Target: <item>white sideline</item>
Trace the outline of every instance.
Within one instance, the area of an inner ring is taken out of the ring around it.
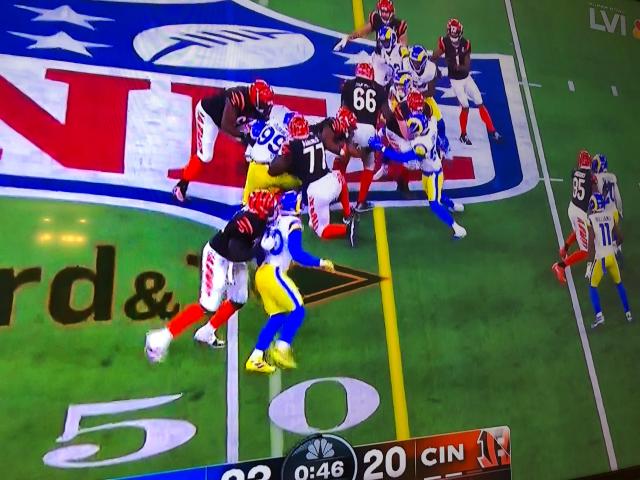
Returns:
[[[236,312],[229,320],[227,324],[227,417],[226,460],[227,463],[237,463],[239,458],[239,396],[238,373],[238,315]]]
[[[511,0],[505,0],[505,4],[523,85],[526,100],[544,179],[545,187],[559,246],[564,243],[558,212],[551,184],[547,165],[528,82],[511,3]],[[611,470],[617,470],[618,466],[602,397],[587,335],[585,329],[581,311],[571,271],[569,268],[566,272],[567,281],[581,342],[591,382]]]

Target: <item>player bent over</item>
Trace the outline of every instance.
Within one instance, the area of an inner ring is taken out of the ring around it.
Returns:
[[[262,80],[257,80],[248,87],[236,87],[228,89],[209,97],[204,98],[198,102],[195,109],[196,153],[190,157],[188,164],[183,169],[180,180],[173,189],[173,195],[180,203],[185,201],[189,183],[195,179],[202,169],[203,165],[212,161],[218,135],[221,130],[228,135],[235,138],[240,138],[244,135],[240,128],[251,119],[268,119],[273,103],[274,93],[269,84]]]
[[[633,321],[626,292],[621,279],[620,270],[615,256],[614,235],[618,239],[618,243],[622,244],[622,236],[614,217],[614,213],[611,209],[607,210],[606,201],[600,193],[594,193],[589,202],[589,228],[591,232],[589,247],[589,251],[593,258],[593,262],[586,275],[590,278],[590,297],[595,313],[595,321],[592,325],[592,329],[605,322],[601,308],[598,287],[605,270],[608,271],[615,284],[622,303],[627,321]]]
[[[327,164],[325,147],[344,149],[344,141],[338,137],[344,136],[356,127],[355,116],[346,114],[342,106],[335,118],[329,118],[314,126],[313,132],[303,115],[298,115],[289,122],[291,141],[283,147],[282,154],[272,162],[269,168],[269,174],[273,176],[288,172],[301,180],[303,193],[307,195],[309,211],[309,225],[319,237],[324,239],[347,238],[351,246],[355,246],[356,222],[355,216],[351,215],[347,185],[344,176],[338,171],[330,170]],[[344,217],[343,223],[330,224],[330,204],[339,199],[342,205]]]
[[[275,177],[270,176],[268,172],[269,164],[281,153],[282,147],[289,139],[288,126],[290,120],[296,114],[282,105],[276,105],[272,108],[269,120],[266,122],[259,120],[253,122],[250,133],[252,144],[248,145],[245,152],[245,157],[249,163],[243,194],[243,204],[246,204],[249,194],[256,190],[286,191],[300,188],[300,180],[289,174],[285,173]]]
[[[268,349],[278,332],[281,334],[270,352],[270,356],[279,368],[295,368],[296,364],[292,354],[291,345],[297,332],[303,323],[305,312],[302,295],[287,273],[292,261],[306,267],[320,267],[330,271],[334,270],[333,262],[315,257],[304,251],[302,244],[302,224],[299,218],[301,201],[301,195],[293,190],[283,193],[279,201],[279,214],[275,221],[265,233],[261,243],[266,252],[265,260],[256,272],[255,279],[256,287],[260,295],[269,318],[259,335],[255,348],[246,363],[246,370],[263,373],[272,373],[276,368],[265,361],[264,352]]]
[[[208,313],[215,313],[209,321],[196,332],[194,339],[215,348],[224,346],[224,342],[216,336],[216,329],[226,323],[230,317],[246,303],[248,296],[248,283],[247,262],[253,259],[260,250],[259,242],[265,231],[268,219],[274,212],[276,200],[273,194],[267,191],[255,191],[249,197],[247,206],[236,213],[223,230],[219,231],[203,248],[202,254],[200,296],[199,303],[190,304],[170,321],[166,328],[152,331],[147,334],[145,351],[149,360],[155,363],[163,360],[173,339]]]
[[[591,156],[586,150],[582,150],[578,153],[577,168],[572,171],[572,197],[568,209],[568,214],[572,227],[572,232],[565,241],[564,245],[560,248],[559,253],[561,260],[552,265],[552,269],[560,283],[566,283],[565,268],[586,259],[588,254],[589,236],[587,212],[592,192],[593,180],[591,169]],[[579,250],[568,256],[569,247],[577,241]]]
[[[392,147],[383,147],[380,137],[374,137],[370,142],[371,148],[377,151],[381,151],[383,155],[393,161],[402,163],[419,162],[422,173],[422,180],[430,209],[440,220],[451,228],[456,239],[464,238],[468,232],[456,222],[448,210],[457,211],[463,211],[463,205],[455,203],[442,192],[444,178],[440,151],[437,147],[437,124],[433,116],[429,119],[422,113],[415,113],[407,121],[410,140],[407,145],[408,149],[402,151],[396,150]]]
[[[460,141],[467,145],[473,145],[467,134],[467,125],[469,110],[469,98],[475,103],[479,110],[480,116],[486,127],[490,138],[497,141],[502,138],[495,128],[488,110],[484,105],[481,93],[470,74],[471,52],[471,43],[462,36],[463,27],[459,20],[453,18],[448,21],[446,35],[439,38],[437,47],[430,60],[435,63],[444,54],[448,68],[448,74],[452,88],[462,108],[459,119],[461,132]]]

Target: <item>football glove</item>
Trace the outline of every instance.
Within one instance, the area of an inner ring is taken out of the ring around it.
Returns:
[[[344,36],[341,40],[336,43],[333,49],[333,51],[342,51],[347,44],[349,40],[348,34],[347,36]]]
[[[382,152],[384,147],[384,146],[381,139],[377,136],[373,136],[368,140],[368,144],[370,148],[374,151]]]
[[[320,267],[325,270],[330,272],[334,272],[335,271],[335,267],[332,261],[325,259],[321,259],[320,262]]]

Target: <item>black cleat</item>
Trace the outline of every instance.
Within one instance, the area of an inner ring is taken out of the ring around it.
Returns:
[[[460,142],[466,145],[472,145],[472,143],[467,134],[462,134],[459,138]]]
[[[360,213],[371,211],[374,209],[374,205],[370,202],[369,201],[366,201],[359,203],[354,208],[355,212]]]
[[[180,180],[172,190],[173,197],[177,200],[182,203],[186,201],[186,194],[189,182],[185,180]]]

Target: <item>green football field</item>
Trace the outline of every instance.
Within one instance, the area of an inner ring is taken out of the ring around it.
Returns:
[[[299,270],[294,273],[311,305],[295,346],[300,368],[269,378],[246,374],[243,367],[266,317],[255,294],[241,312],[228,349],[213,351],[195,346],[188,335],[173,343],[168,360],[160,365],[149,365],[143,351],[145,332],[162,325],[178,307],[194,301],[199,281],[193,258],[213,232],[209,227],[167,215],[117,207],[34,199],[0,198],[0,225],[4,225],[0,253],[0,464],[10,479],[103,479],[279,455],[291,449],[310,429],[331,430],[347,422],[350,427],[338,432],[354,445],[502,425],[511,427],[513,479],[566,479],[640,464],[640,375],[640,329],[637,322],[626,323],[613,283],[606,277],[599,290],[607,323],[594,332],[590,328],[593,316],[583,264],[574,269],[568,287],[559,285],[549,268],[557,258],[558,236],[570,233],[566,209],[570,196],[569,176],[578,149],[607,153],[610,171],[617,174],[624,205],[624,279],[632,309],[640,304],[640,211],[640,174],[636,112],[640,111],[640,41],[631,34],[634,19],[640,18],[640,2],[629,0],[606,1],[606,8],[626,15],[627,34],[590,29],[590,8],[605,8],[585,1],[512,0],[513,23],[503,0],[395,0],[397,15],[409,19],[409,40],[433,48],[449,17],[461,17],[475,52],[513,55],[524,83],[521,88],[541,174],[548,177],[529,192],[510,199],[470,205],[460,218],[470,235],[457,243],[426,208],[398,208],[362,217],[358,250],[349,250],[343,242],[321,242],[306,229],[306,249],[345,267],[335,276]],[[355,22],[349,0],[270,0],[269,9],[337,31],[351,31]],[[168,451],[137,461],[110,463],[142,448],[149,419],[173,419],[185,442]],[[282,415],[290,427],[283,431],[270,421],[269,404],[279,393],[295,392],[300,400]],[[60,462],[84,459],[86,468],[55,468],[42,462],[46,454]],[[360,389],[360,406],[347,409],[347,397],[356,384]],[[50,455],[55,449],[88,444],[99,445],[97,454],[86,447]],[[126,407],[117,401],[152,398],[158,401]],[[387,273],[380,259],[388,247],[391,276],[380,281]],[[87,404],[80,417],[68,416],[69,406]],[[393,349],[393,317],[395,312],[400,355]],[[448,126],[451,141],[456,141],[457,125]],[[364,0],[365,13],[376,1]]]

